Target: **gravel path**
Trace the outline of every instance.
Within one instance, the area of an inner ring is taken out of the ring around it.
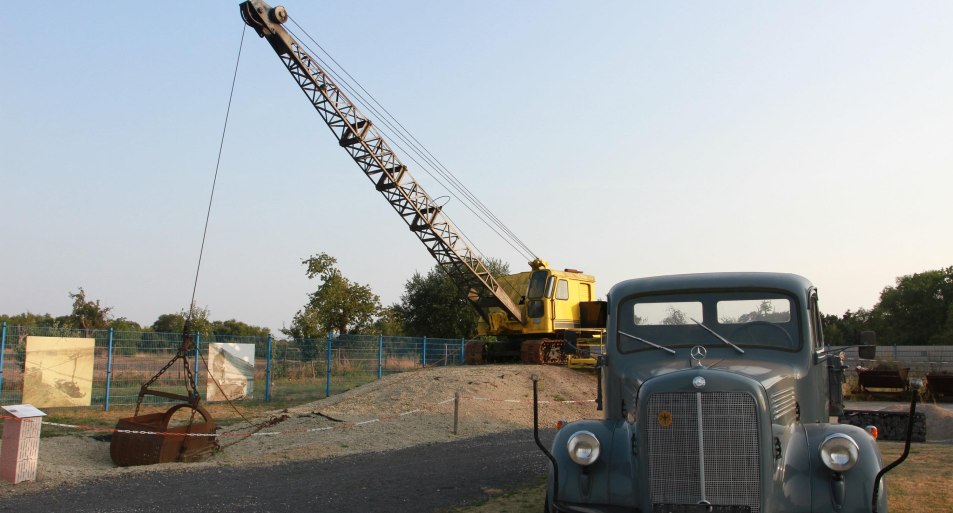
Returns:
[[[317,461],[300,461],[264,466],[208,468],[115,476],[57,489],[5,497],[0,503],[0,511],[34,512],[43,513],[53,511],[119,513],[173,511],[238,512],[358,511],[375,512],[412,511],[430,512],[478,502],[501,490],[507,490],[538,481],[545,472],[546,460],[533,441],[531,430],[517,430],[451,442],[425,445],[383,452],[358,454]],[[547,447],[554,433],[547,430],[542,437]]]

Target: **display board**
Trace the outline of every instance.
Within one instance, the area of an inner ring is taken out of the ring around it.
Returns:
[[[91,404],[92,381],[94,362],[95,338],[50,337],[28,336],[26,342],[22,402],[40,407],[87,406]]]
[[[220,343],[210,343],[209,348],[209,377],[207,385],[207,401],[239,400],[252,397],[254,376],[254,344]]]

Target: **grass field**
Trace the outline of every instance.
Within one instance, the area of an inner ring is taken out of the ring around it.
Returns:
[[[889,473],[885,478],[887,483],[889,507],[891,513],[953,512],[953,444],[914,444],[906,461]],[[454,513],[541,513],[546,484],[541,479],[538,484],[514,491],[486,490],[493,497],[480,505],[450,510]],[[903,452],[903,442],[879,442],[886,465],[893,461]]]

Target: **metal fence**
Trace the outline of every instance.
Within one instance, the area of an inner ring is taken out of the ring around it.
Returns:
[[[204,398],[209,383],[208,350],[211,343],[255,344],[255,355],[253,389],[244,400],[309,400],[325,397],[351,389],[390,374],[435,365],[459,365],[463,363],[464,339],[439,339],[423,337],[393,337],[358,335],[329,335],[325,338],[288,341],[262,337],[214,336],[195,334],[196,350],[189,360],[197,388]],[[110,406],[135,404],[141,386],[175,356],[182,342],[182,334],[101,330],[84,330],[38,327],[8,326],[4,322],[0,331],[0,405],[21,403],[25,376],[26,340],[28,336],[93,338],[95,342],[91,404],[108,410]],[[177,362],[151,388],[170,391],[184,391],[188,372]],[[147,395],[146,402],[164,402],[168,400]]]

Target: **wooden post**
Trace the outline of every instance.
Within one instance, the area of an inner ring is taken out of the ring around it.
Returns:
[[[458,432],[459,405],[460,400],[460,396],[459,392],[455,392],[454,397],[454,406],[453,423],[453,427],[452,434],[456,435]]]

